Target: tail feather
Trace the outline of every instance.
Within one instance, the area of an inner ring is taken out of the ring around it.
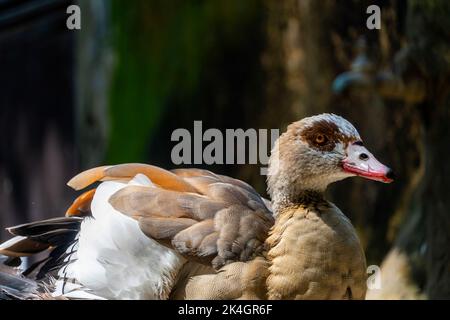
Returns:
[[[58,271],[67,264],[74,261],[69,261],[73,251],[69,248],[74,247],[78,240],[78,235],[83,218],[77,217],[63,217],[24,224],[6,229],[16,237],[14,237],[0,245],[0,254],[11,258],[4,257],[0,261],[0,299],[35,299],[43,295],[48,294],[48,289],[58,276]],[[25,256],[39,256],[40,259],[24,271],[9,266],[15,257],[17,265],[17,259]]]
[[[79,225],[83,219],[79,217],[62,217],[60,218],[56,218],[44,220],[23,224],[16,226],[8,228],[7,229],[11,234],[21,236],[36,236],[44,234],[50,231],[54,231],[59,229],[64,230],[79,230]]]

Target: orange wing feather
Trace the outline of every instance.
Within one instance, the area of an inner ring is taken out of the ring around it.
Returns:
[[[135,163],[134,163],[111,166],[104,166],[91,169],[85,171],[72,178],[68,183],[69,186],[76,190],[80,190],[98,181],[111,180],[120,180],[133,178],[135,175],[140,173],[146,175],[152,182],[165,189],[182,192],[187,192],[198,193],[197,189],[187,182],[181,177],[169,171],[152,165]]]
[[[87,211],[88,213],[90,209],[90,205],[94,196],[96,190],[95,188],[85,192],[75,199],[72,205],[67,209],[66,214],[67,217],[74,216],[85,216]]]

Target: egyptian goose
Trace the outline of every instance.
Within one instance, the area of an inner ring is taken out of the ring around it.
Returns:
[[[12,257],[26,256],[46,250],[50,252],[46,259],[29,268],[25,275],[39,279],[56,278],[52,283],[38,281],[38,287],[45,283],[55,297],[88,299],[364,299],[366,290],[366,267],[365,256],[356,233],[350,221],[335,205],[324,199],[324,192],[330,183],[352,176],[359,176],[387,183],[393,180],[392,171],[381,163],[365,148],[357,131],[348,121],[334,114],[320,114],[291,124],[278,140],[271,154],[267,180],[271,203],[261,197],[253,188],[244,182],[208,171],[195,169],[180,169],[169,171],[147,164],[127,164],[100,167],[83,172],[69,181],[68,185],[79,191],[98,181],[103,183],[79,196],[68,210],[66,217],[22,225],[8,229],[15,237],[0,246],[0,253]],[[13,286],[3,285],[4,293]]]

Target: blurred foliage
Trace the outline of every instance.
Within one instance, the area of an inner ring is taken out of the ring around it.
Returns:
[[[111,4],[111,23],[112,27],[111,38],[115,59],[115,65],[110,95],[110,129],[108,149],[106,159],[108,163],[144,161],[149,138],[160,125],[163,112],[169,99],[175,96],[192,95],[199,90],[199,78],[206,61],[214,50],[221,50],[221,41],[231,42],[242,40],[243,35],[239,31],[242,24],[255,12],[254,8],[258,6],[258,0],[245,1],[235,0],[223,2],[207,1],[156,1],[136,0],[136,4],[132,6],[120,0],[113,0]]]

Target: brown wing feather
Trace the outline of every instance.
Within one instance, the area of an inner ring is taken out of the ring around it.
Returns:
[[[227,203],[222,202],[210,199],[202,195],[178,192],[161,189],[153,187],[137,186],[129,186],[120,190],[110,197],[109,201],[112,206],[119,211],[125,214],[136,218],[150,216],[157,217],[180,218],[190,218],[199,221],[212,217],[218,211],[226,207]]]
[[[223,175],[216,174],[210,171],[202,169],[197,169],[190,168],[186,169],[175,169],[170,171],[181,177],[186,181],[190,183],[194,186],[199,190],[204,190],[202,187],[206,184],[210,184],[216,182],[223,182],[229,184],[234,185],[243,189],[259,197],[260,196],[250,185],[243,181]]]
[[[185,218],[172,218],[150,217],[140,217],[139,220],[139,224],[142,231],[147,235],[157,240],[170,239],[177,235],[181,231],[185,229],[190,227],[199,222],[193,219]]]
[[[72,179],[68,184],[76,190],[82,189],[95,182],[109,180],[130,180],[137,174],[145,174],[155,185],[151,187],[137,186],[127,186],[116,193],[108,200],[115,209],[138,220],[141,229],[146,235],[171,246],[186,256],[210,263],[216,268],[235,261],[246,261],[261,253],[269,230],[273,223],[273,218],[265,202],[251,186],[242,181],[201,169],[179,169],[168,171],[155,166],[132,163],[113,166],[104,166],[85,171]],[[68,214],[78,213],[79,209],[90,201],[91,192],[79,197],[69,209]]]
[[[117,210],[138,220],[142,231],[147,235],[166,244],[168,240],[172,248],[189,258],[205,263],[211,263],[216,270],[229,263],[237,261],[247,261],[261,254],[264,249],[264,241],[274,221],[271,213],[265,205],[261,197],[252,189],[244,188],[238,183],[225,183],[223,178],[204,170],[192,170],[184,169],[175,171],[177,175],[195,188],[200,194],[181,192],[166,190],[156,187],[128,186],[115,193],[109,200],[112,206]]]
[[[185,169],[175,169],[171,170],[171,172],[182,178],[196,177],[200,176],[218,178],[218,175],[208,170],[192,168],[187,168]]]
[[[215,232],[214,222],[212,219],[208,219],[199,222],[181,231],[173,238],[172,243],[173,245],[180,253],[190,255],[202,255],[202,252],[199,252],[198,249],[205,238]]]

